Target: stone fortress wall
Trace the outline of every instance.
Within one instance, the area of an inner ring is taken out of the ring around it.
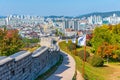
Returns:
[[[60,54],[59,54],[60,52],[58,47],[57,46],[53,48],[49,48],[44,46],[42,47],[41,47],[36,50],[32,53],[27,51],[21,51],[14,54],[10,56],[1,58],[0,61],[0,80],[34,80],[40,75],[49,69],[55,64],[59,61]]]

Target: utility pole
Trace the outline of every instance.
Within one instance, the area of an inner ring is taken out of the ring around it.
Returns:
[[[86,56],[86,44],[84,47],[84,57],[83,62],[82,75],[84,79],[85,70],[85,66]]]
[[[85,40],[84,51],[84,57],[83,62],[82,75],[84,79],[85,71],[85,67],[86,55],[86,39]],[[85,27],[85,29],[85,39],[87,34],[86,29]]]

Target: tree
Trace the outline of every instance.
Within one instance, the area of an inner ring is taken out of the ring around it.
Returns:
[[[18,31],[14,29],[12,30],[8,30],[5,28],[4,30],[0,30],[0,55],[4,56],[8,56],[12,54],[13,54],[18,51],[23,47],[23,44],[22,40],[18,34]]]
[[[57,29],[56,30],[56,34],[55,32],[56,36],[64,36],[64,34]]]
[[[110,40],[111,36],[109,35],[111,35],[109,31],[108,32],[108,27],[105,25],[101,26],[103,27],[96,27],[93,33],[93,37],[91,41],[92,45],[95,50],[96,51],[99,46],[104,42],[110,42]]]
[[[120,50],[116,50],[116,54],[119,61],[120,61]]]
[[[92,45],[92,46],[95,50],[96,52],[99,46],[100,47],[104,42],[108,42],[106,43],[113,45],[115,44],[120,45],[120,33],[119,35],[120,31],[120,24],[114,26],[110,25],[104,25],[100,27],[96,27],[93,33],[93,37],[91,41]]]
[[[96,51],[94,52],[101,57],[103,58],[107,58],[108,61],[108,58],[117,59],[119,56],[118,52],[120,48],[120,24],[116,24],[118,25],[104,25],[100,27],[96,27],[94,31],[93,32],[93,37],[90,42],[91,42],[92,46],[92,49]]]
[[[109,58],[113,59],[117,59],[119,56],[120,58],[119,53],[120,55],[119,50],[120,52],[119,48],[120,49],[118,45],[110,45],[109,43],[105,42],[100,46],[98,47],[97,51],[97,55],[98,55],[103,58],[106,58],[108,63]]]
[[[37,38],[30,39],[26,38],[22,38],[23,43],[24,41],[24,46],[26,47],[30,47],[36,45],[37,45],[38,41],[39,42],[41,41]]]

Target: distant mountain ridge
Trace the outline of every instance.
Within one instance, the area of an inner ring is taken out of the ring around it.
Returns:
[[[86,17],[95,16],[93,15],[104,17],[102,18],[112,16],[114,13],[118,16],[120,16],[120,11],[112,11],[110,12],[95,12],[82,15],[76,17],[79,18]]]
[[[71,19],[72,18],[81,18],[86,17],[95,16],[93,15],[104,17],[102,18],[112,16],[114,13],[118,16],[120,16],[120,11],[112,11],[110,12],[95,12],[81,15],[75,17],[71,16],[58,16],[54,15],[48,16],[43,16],[46,18],[62,18],[62,17]],[[6,18],[8,16],[0,16],[0,18]]]
[[[63,18],[61,17],[70,18],[79,18],[88,17],[96,15],[97,16],[101,16],[102,18],[112,16],[114,13],[118,16],[120,16],[120,11],[113,11],[109,12],[95,12],[81,15],[75,17],[71,16],[57,16],[53,15],[49,16],[46,16],[46,18]]]
[[[8,16],[0,16],[0,18],[6,18]]]

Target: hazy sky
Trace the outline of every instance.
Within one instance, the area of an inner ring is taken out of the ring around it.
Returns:
[[[60,15],[75,16],[87,13],[96,12],[102,12],[113,11],[120,10],[120,0],[0,0],[0,15],[7,15],[14,14],[35,15],[45,16],[54,15]]]

